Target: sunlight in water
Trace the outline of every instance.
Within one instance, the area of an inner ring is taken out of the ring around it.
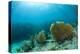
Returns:
[[[37,8],[41,10],[48,10],[49,9],[49,5],[44,3],[34,2],[35,3],[31,2],[27,3],[28,2],[21,2],[20,4],[25,7],[28,6],[30,8]]]

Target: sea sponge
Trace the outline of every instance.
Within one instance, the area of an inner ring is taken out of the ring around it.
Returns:
[[[63,23],[65,22],[61,22],[57,23],[57,21],[55,24],[51,24],[50,31],[53,37],[55,37],[56,41],[59,42],[63,42],[66,38],[67,40],[72,38],[72,33],[73,29],[72,25],[68,24]]]
[[[46,39],[45,31],[42,30],[42,31],[38,33],[37,38],[37,42],[42,43],[43,43],[47,40]]]

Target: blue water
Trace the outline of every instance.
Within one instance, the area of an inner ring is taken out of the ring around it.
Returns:
[[[79,6],[75,5],[63,4],[57,4],[43,3],[37,3],[25,2],[13,1],[11,4],[11,25],[12,31],[11,29],[12,36],[11,34],[12,41],[11,39],[12,43],[19,42],[25,39],[29,39],[31,35],[33,35],[37,33],[42,30],[45,30],[47,34],[49,31],[49,30],[51,23],[53,23],[57,21],[64,21],[66,23],[77,23],[78,16],[77,11],[78,11],[77,8]]]

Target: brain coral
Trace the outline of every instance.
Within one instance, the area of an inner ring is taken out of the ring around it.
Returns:
[[[46,36],[44,31],[42,29],[42,31],[38,33],[37,37],[37,41],[40,43],[44,43],[46,39]]]
[[[72,35],[73,29],[72,25],[68,24],[64,24],[64,22],[59,23],[61,22],[57,23],[57,21],[55,24],[51,24],[50,30],[52,34],[53,35],[55,35],[52,37],[55,37],[56,41],[61,42],[65,40],[66,38],[67,40],[72,38]]]

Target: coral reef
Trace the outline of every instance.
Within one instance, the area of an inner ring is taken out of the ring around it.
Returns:
[[[33,49],[35,46],[34,41],[35,43],[35,36],[32,35],[30,38],[32,46]]]
[[[52,34],[54,38],[55,36],[55,38],[58,43],[60,43],[64,42],[65,38],[67,40],[72,38],[72,34],[73,28],[71,24],[66,24],[63,22],[56,22],[55,24],[51,24],[50,31]]]
[[[42,44],[45,43],[46,39],[45,31],[42,30],[42,31],[38,33],[37,38],[36,36],[37,42],[38,42]]]
[[[32,35],[30,39],[28,40],[26,40],[22,41],[20,47],[16,48],[16,51],[19,52],[26,52],[33,51],[31,52],[38,51],[43,51],[56,50],[62,50],[73,49],[77,49],[78,47],[77,43],[78,45],[78,39],[77,41],[78,37],[76,36],[78,36],[77,25],[76,27],[72,27],[72,25],[68,23],[61,22],[58,22],[51,24],[50,28],[50,32],[48,34],[47,32],[47,36],[44,30],[41,30],[38,34]]]
[[[24,52],[22,48],[16,48],[16,52]]]
[[[73,32],[73,28],[71,24],[66,24],[65,27],[65,34],[67,35],[65,35],[67,39],[71,39],[73,36],[72,37]]]
[[[32,46],[31,41],[24,40],[24,42],[23,40],[21,44],[22,44],[19,49],[18,47],[16,50],[18,52],[28,52],[32,50]]]

